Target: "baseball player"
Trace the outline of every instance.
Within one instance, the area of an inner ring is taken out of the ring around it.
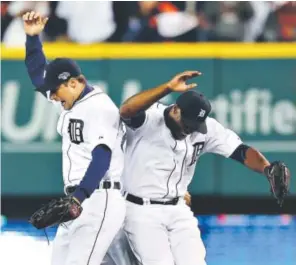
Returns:
[[[144,265],[204,265],[206,253],[197,224],[197,220],[184,201],[183,197],[194,174],[196,163],[201,155],[207,153],[215,153],[236,160],[251,169],[267,176],[272,190],[281,204],[288,190],[290,174],[286,166],[280,162],[271,163],[258,151],[247,145],[231,130],[225,128],[215,119],[208,117],[211,110],[211,105],[209,101],[204,95],[192,90],[197,84],[186,84],[186,80],[201,75],[200,71],[187,71],[176,76],[170,81],[155,88],[140,93],[126,100],[120,108],[120,115],[128,127],[125,158],[127,162],[123,174],[123,182],[127,206],[125,229],[132,248],[139,262]],[[165,106],[156,102],[171,92],[184,92],[177,99],[175,105]]]
[[[48,18],[42,18],[39,13],[29,12],[23,15],[24,29],[27,36],[26,43],[26,52],[25,63],[32,82],[38,91],[44,95],[51,101],[59,105],[62,109],[56,129],[62,138],[63,174],[65,197],[51,202],[40,209],[30,217],[30,222],[37,228],[43,228],[60,223],[53,244],[52,265],[97,265],[101,263],[111,243],[122,226],[125,215],[125,201],[122,197],[120,179],[123,167],[123,152],[121,148],[122,137],[124,132],[120,118],[118,109],[109,97],[98,88],[94,88],[88,84],[79,67],[73,60],[66,58],[58,58],[47,64],[42,48],[42,44],[38,36],[44,28]]]

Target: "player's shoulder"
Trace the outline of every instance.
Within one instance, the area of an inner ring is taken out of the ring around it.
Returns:
[[[140,113],[135,117],[127,122],[129,123],[128,127],[128,131],[132,131],[130,132],[135,133],[138,135],[144,135],[152,133],[159,126],[163,123],[164,123],[164,111],[167,106],[159,102],[156,102],[147,109],[147,110]],[[134,122],[132,121],[134,121],[137,125],[134,127],[130,125]],[[140,123],[139,121],[140,118]]]
[[[207,117],[206,122],[206,126],[207,124],[208,131],[211,131],[208,129],[214,129],[218,127],[223,126],[221,123],[214,118],[212,117]]]
[[[207,117],[206,122],[207,129],[206,138],[209,138],[216,137],[218,133],[224,129],[224,126],[218,121],[215,118],[211,117]]]
[[[207,128],[207,132],[206,134],[202,134],[198,132],[193,132],[191,136],[191,138],[194,142],[199,141],[201,141],[212,138],[213,137],[216,135],[217,135],[217,127],[219,131],[219,127],[222,126],[217,120],[211,117],[207,117],[205,121]]]
[[[147,119],[153,120],[158,123],[161,123],[164,119],[164,112],[165,110],[168,106],[160,102],[156,102],[146,111],[147,115]]]
[[[162,114],[164,110],[169,106],[167,105],[166,105],[160,102],[157,102],[155,103],[148,108],[147,111],[149,113]]]
[[[81,104],[86,105],[87,103],[87,105],[93,102],[102,101],[102,98],[104,98],[106,94],[99,88],[97,87],[95,88],[84,96],[84,97],[77,102],[77,104]]]
[[[230,134],[234,133],[233,130],[227,127],[223,124],[218,121],[215,118],[209,117],[206,119],[207,131],[208,129],[207,136],[208,137],[213,137],[215,138],[221,136],[221,135]]]
[[[162,111],[168,107],[169,106],[161,102],[156,102],[154,105],[154,106],[157,110]]]
[[[98,87],[94,87],[94,89],[77,102],[76,105],[81,107],[82,108],[90,110],[92,109],[95,110],[104,110],[108,109],[113,110],[118,110],[118,109],[115,104],[109,96],[99,88]]]

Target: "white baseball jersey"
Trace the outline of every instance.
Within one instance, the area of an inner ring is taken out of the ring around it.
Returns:
[[[165,124],[164,113],[166,106],[156,103],[146,111],[146,119],[142,126],[136,129],[127,128],[127,132],[125,156],[125,165],[123,173],[123,183],[125,191],[134,195],[144,198],[152,198],[156,199],[165,198],[170,199],[179,196],[184,196],[188,186],[192,179],[198,159],[202,154],[209,153],[214,153],[229,157],[233,152],[242,142],[240,138],[232,131],[223,127],[219,122],[209,116],[206,120],[208,131],[207,135],[195,132],[188,136],[183,140],[175,140],[172,136],[169,129]]]
[[[99,88],[96,88],[87,94],[81,99],[75,103],[73,107],[69,110],[62,110],[57,126],[57,131],[62,137],[63,169],[63,178],[65,186],[69,186],[78,185],[83,178],[92,158],[92,150],[98,145],[103,144],[109,147],[112,151],[112,155],[109,169],[106,173],[103,179],[108,180],[119,181],[122,173],[124,160],[123,156],[123,152],[121,148],[122,138],[124,134],[123,129],[123,124],[121,123],[118,109],[108,95],[102,92]]]

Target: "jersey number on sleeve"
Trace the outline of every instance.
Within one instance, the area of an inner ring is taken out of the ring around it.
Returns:
[[[68,131],[70,138],[71,142],[77,144],[81,144],[79,143],[84,142],[83,135],[83,131],[84,123],[82,120],[76,119],[70,119],[69,122]]]

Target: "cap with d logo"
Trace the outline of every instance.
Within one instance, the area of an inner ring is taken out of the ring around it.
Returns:
[[[41,88],[45,91],[57,92],[56,91],[61,84],[67,81],[71,78],[73,77],[77,77],[81,74],[81,70],[77,63],[71,59],[67,58],[57,58],[51,62],[47,65],[46,64],[44,75],[44,84]]]
[[[205,121],[211,110],[211,105],[208,99],[202,94],[192,90],[183,93],[177,98],[176,103],[179,108],[180,108],[181,112],[181,118],[183,123],[187,126],[203,134],[207,134],[207,127]]]

